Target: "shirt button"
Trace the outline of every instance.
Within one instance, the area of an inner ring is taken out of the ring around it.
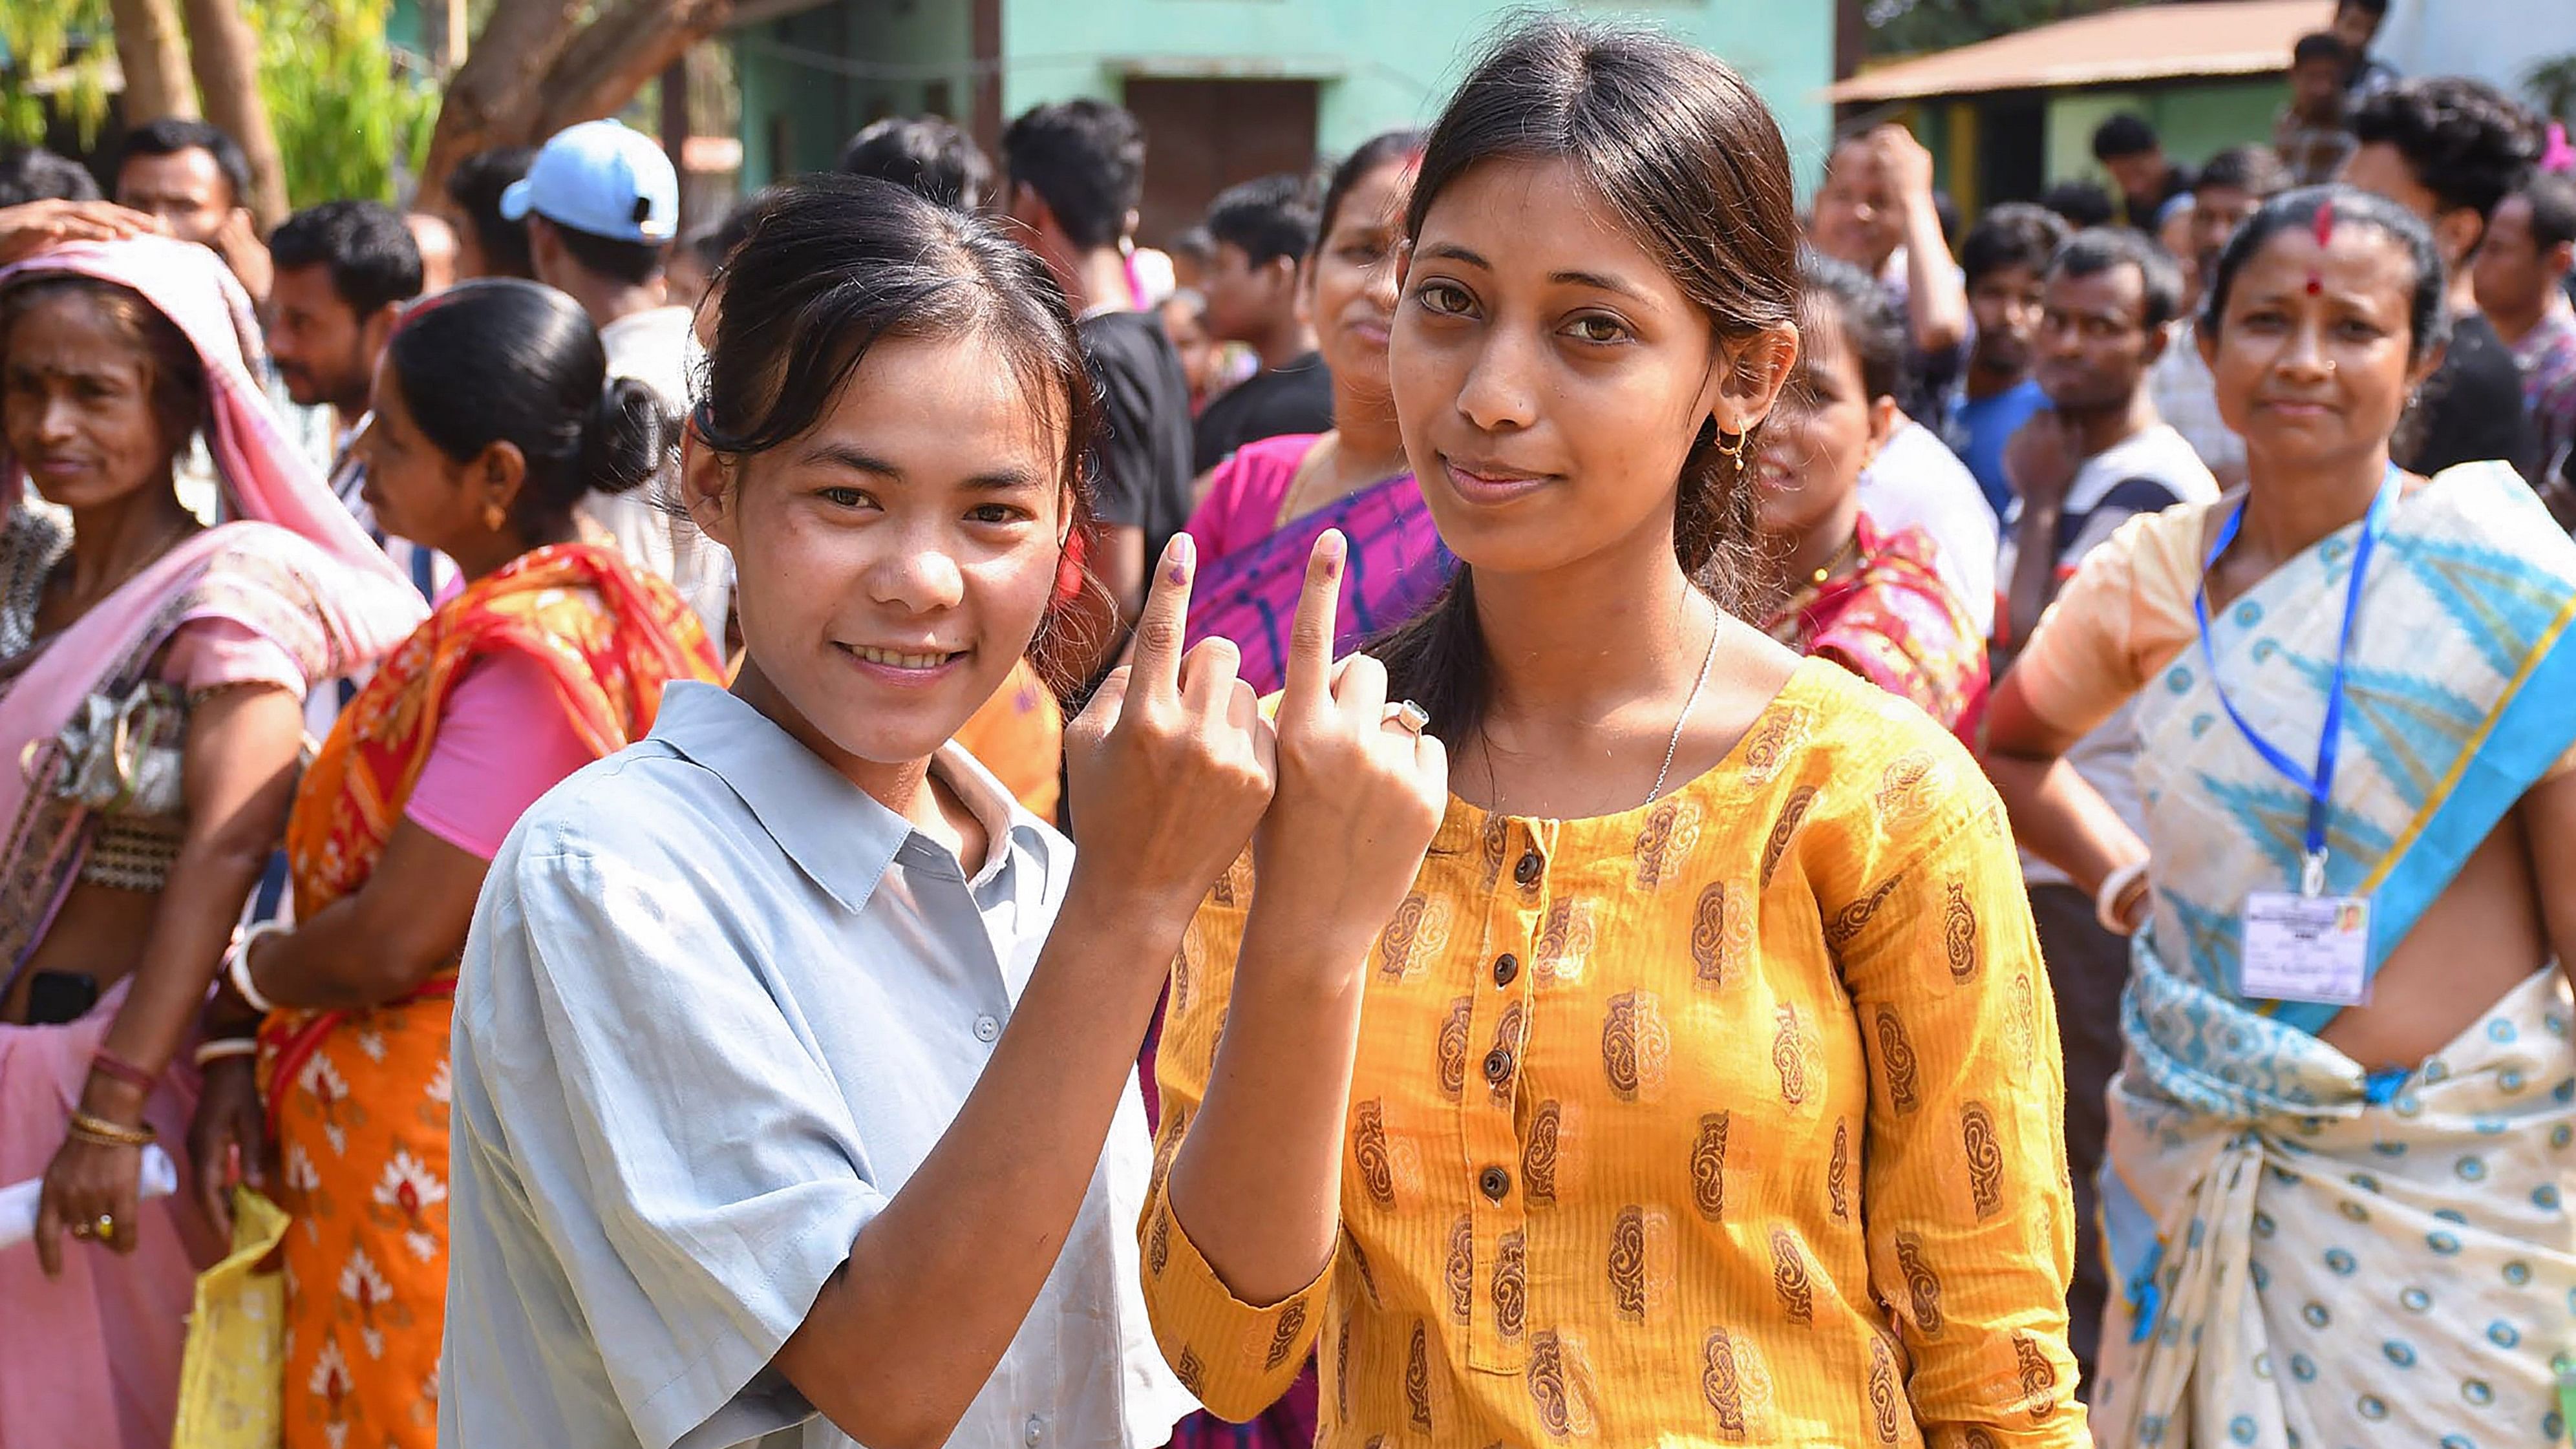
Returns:
[[[1537,882],[1543,870],[1543,860],[1536,850],[1524,854],[1519,860],[1514,871],[1514,879],[1520,886],[1529,887]]]
[[[1505,1169],[1499,1166],[1488,1166],[1479,1174],[1479,1188],[1490,1201],[1498,1203],[1508,1194],[1510,1183],[1509,1175]]]
[[[1488,1053],[1483,1062],[1484,1073],[1489,1083],[1499,1086],[1509,1078],[1512,1070],[1512,1061],[1507,1051],[1497,1048]]]
[[[1505,953],[1495,961],[1493,969],[1493,980],[1498,987],[1507,986],[1515,979],[1519,970],[1519,963],[1513,954]]]
[[[996,1018],[988,1014],[976,1017],[973,1028],[977,1040],[987,1043],[995,1041],[1000,1033],[1000,1024]]]
[[[1031,1449],[1041,1444],[1044,1436],[1044,1425],[1040,1416],[1032,1415],[1027,1420],[1024,1428],[1023,1443]]]

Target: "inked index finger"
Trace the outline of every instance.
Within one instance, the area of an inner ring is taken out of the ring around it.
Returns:
[[[1330,708],[1332,651],[1337,631],[1338,594],[1348,542],[1339,529],[1327,529],[1317,540],[1310,554],[1289,641],[1281,713]]]
[[[1195,542],[1188,533],[1178,533],[1172,537],[1148,582],[1148,592],[1137,620],[1127,694],[1178,700],[1178,677],[1195,561]]]

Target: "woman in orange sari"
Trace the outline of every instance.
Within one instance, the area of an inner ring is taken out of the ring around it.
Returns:
[[[607,378],[597,333],[568,297],[522,281],[471,283],[414,306],[391,341],[374,381],[366,495],[387,528],[454,557],[468,583],[396,650],[348,706],[302,782],[287,832],[298,925],[254,929],[227,959],[226,986],[208,1012],[208,1082],[192,1135],[204,1205],[222,1216],[229,1161],[293,1215],[283,1250],[287,1320],[285,1445],[433,1445],[446,1271],[449,995],[485,868],[519,814],[562,778],[646,734],[668,680],[718,678],[717,658],[694,615],[663,583],[637,574],[612,550],[579,542],[572,507],[591,490],[630,490],[657,474],[677,431],[647,390]]]

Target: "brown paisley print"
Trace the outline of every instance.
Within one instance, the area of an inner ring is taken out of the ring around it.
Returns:
[[[1978,968],[1978,935],[1976,913],[1961,882],[1952,881],[1947,884],[1943,912],[1943,938],[1949,969],[1956,983],[1964,984],[1974,978]]]
[[[1973,1101],[1963,1104],[1960,1114],[1962,1141],[1976,1214],[1981,1222],[2001,1210],[2003,1194],[2003,1155],[1991,1111],[1985,1104]]]
[[[1516,1063],[1520,1060],[1524,1048],[1523,1035],[1526,1009],[1516,1000],[1507,1007],[1498,1021],[1490,1048],[1503,1053]],[[1507,1074],[1501,1081],[1488,1083],[1495,1102],[1508,1102],[1512,1095],[1515,1076]]]
[[[1538,984],[1579,981],[1595,940],[1592,912],[1588,902],[1572,898],[1561,898],[1550,904],[1532,964]]]
[[[1906,1284],[1912,1313],[1919,1330],[1928,1338],[1938,1338],[1945,1328],[1941,1279],[1929,1264],[1919,1235],[1901,1232],[1894,1238],[1897,1263]]]
[[[1848,1195],[1848,1176],[1850,1164],[1849,1119],[1837,1118],[1826,1180],[1830,1211],[1833,1217],[1841,1221],[1850,1222]]]
[[[1473,1287],[1473,1224],[1471,1215],[1462,1215],[1456,1220],[1450,1233],[1444,1274],[1451,1318],[1462,1325],[1469,1321]]]
[[[1174,1366],[1175,1375],[1184,1388],[1194,1397],[1203,1397],[1204,1375],[1204,1365],[1191,1347],[1184,1345],[1179,1360]]]
[[[1855,939],[1904,880],[1904,874],[1900,872],[1881,883],[1867,894],[1848,902],[1825,925],[1824,936],[1828,948],[1838,951]]]
[[[1370,1099],[1355,1105],[1353,1128],[1353,1154],[1363,1186],[1371,1199],[1381,1207],[1391,1207],[1394,1202],[1393,1170],[1383,1120],[1383,1110],[1379,1099]]]
[[[1766,714],[1744,748],[1744,781],[1749,788],[1760,788],[1776,777],[1798,739],[1804,723],[1803,711],[1775,709]]]
[[[1720,1431],[1732,1438],[1745,1435],[1747,1424],[1735,1346],[1725,1329],[1713,1329],[1703,1344],[1703,1368],[1701,1383],[1704,1398],[1715,1416]]]
[[[1780,1093],[1784,1102],[1793,1107],[1802,1104],[1807,1094],[1807,1078],[1804,1043],[1797,1013],[1793,1006],[1781,1005],[1776,1012],[1777,1024],[1772,1049],[1772,1060],[1779,1082]]]
[[[1966,1432],[1962,1442],[1962,1449],[1999,1449],[1998,1441],[1983,1428],[1971,1426]]]
[[[1274,1371],[1287,1362],[1307,1321],[1307,1306],[1302,1298],[1290,1302],[1279,1317],[1263,1365],[1265,1372]]]
[[[1518,1341],[1525,1329],[1527,1278],[1525,1233],[1517,1230],[1503,1235],[1498,1242],[1492,1289],[1497,1333],[1506,1340]]]
[[[1436,1056],[1436,1073],[1442,1094],[1454,1101],[1461,1096],[1466,1073],[1473,1002],[1471,997],[1459,997],[1452,1002],[1437,1039]]]
[[[1186,1011],[1192,988],[1192,965],[1187,935],[1171,964],[1169,978],[1169,1013],[1176,1016]]]
[[[1646,1308],[1646,1245],[1643,1211],[1637,1205],[1622,1207],[1614,1220],[1608,1256],[1607,1270],[1614,1307],[1625,1318],[1642,1321]]]
[[[1813,1307],[1813,1288],[1809,1268],[1795,1236],[1785,1228],[1774,1228],[1770,1236],[1775,1293],[1790,1320],[1803,1326],[1812,1323]]]
[[[1928,812],[1934,801],[1936,768],[1931,755],[1913,751],[1885,767],[1874,802],[1878,814],[1891,830],[1910,824]]]
[[[1346,1314],[1339,1325],[1334,1367],[1335,1399],[1337,1418],[1346,1423],[1350,1416],[1350,1380],[1349,1361],[1351,1337],[1350,1317]]]
[[[1557,1100],[1542,1100],[1534,1110],[1521,1156],[1521,1174],[1524,1200],[1533,1205],[1544,1206],[1553,1205],[1556,1199],[1556,1182],[1560,1148],[1561,1108]]]
[[[2027,1411],[2035,1423],[2045,1423],[2056,1410],[2057,1374],[2036,1334],[2018,1330],[2011,1334],[2017,1371]]]
[[[1431,911],[1429,900],[1420,891],[1408,894],[1390,918],[1380,937],[1379,948],[1381,974],[1390,979],[1399,979],[1406,975],[1412,966],[1418,940],[1424,933],[1424,924]]]
[[[1792,791],[1785,802],[1781,813],[1772,827],[1764,847],[1759,878],[1764,887],[1768,886],[1799,827],[1815,803],[1818,793],[1815,787],[1802,785]]]
[[[1666,798],[1651,811],[1635,842],[1634,860],[1638,889],[1651,891],[1662,882],[1666,868],[1666,856],[1671,844],[1678,807],[1675,801]]]
[[[1691,1173],[1694,1205],[1703,1217],[1713,1222],[1722,1220],[1724,1209],[1724,1169],[1728,1143],[1730,1115],[1722,1111],[1701,1115],[1691,1155]]]
[[[1872,1426],[1877,1442],[1885,1446],[1899,1443],[1899,1402],[1893,1358],[1884,1339],[1874,1335],[1871,1344],[1871,1362],[1868,1385],[1868,1395],[1872,1413]]]
[[[1917,1066],[1916,1058],[1899,1014],[1891,1005],[1881,1004],[1875,1010],[1875,1025],[1881,1067],[1885,1077],[1892,1111],[1899,1115],[1910,1114],[1919,1104]]]
[[[1580,1433],[1589,1433],[1592,1426],[1587,1384],[1581,1379],[1584,1371],[1573,1345],[1553,1331],[1541,1331],[1533,1336],[1526,1378],[1541,1425],[1552,1437],[1561,1439]]]
[[[1507,820],[1501,816],[1490,816],[1485,822],[1480,838],[1480,847],[1483,870],[1483,890],[1490,894],[1499,883],[1505,863],[1509,829]]]
[[[1651,994],[1631,991],[1611,998],[1603,1027],[1602,1048],[1605,1073],[1612,1093],[1622,1101],[1635,1102],[1646,1088],[1660,1084],[1671,1045],[1655,999]]]
[[[1384,1303],[1367,1257],[1355,1237],[1346,1230],[1342,1236],[1342,1247],[1348,1256],[1371,1306],[1383,1309]]]
[[[1704,986],[1722,985],[1733,954],[1727,949],[1727,891],[1724,882],[1711,882],[1703,890],[1695,906],[1690,945],[1696,980]]]
[[[1153,1276],[1160,1277],[1168,1266],[1170,1215],[1168,1207],[1158,1207],[1147,1242],[1147,1264]]]
[[[1411,1427],[1418,1433],[1429,1434],[1432,1429],[1426,1326],[1417,1319],[1412,1326],[1408,1348],[1404,1383]]]

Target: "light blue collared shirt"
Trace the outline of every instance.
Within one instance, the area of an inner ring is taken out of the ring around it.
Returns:
[[[531,1445],[818,1448],[851,1444],[769,1366],[861,1231],[941,1139],[986,1064],[1062,902],[1073,850],[953,744],[933,764],[985,828],[990,853],[975,874],[743,702],[708,685],[673,683],[650,739],[574,775],[530,809],[491,865],[455,1001],[450,1283],[439,1401],[440,1443],[454,1449]],[[950,1440],[957,1446],[1152,1446],[1193,1406],[1156,1351],[1139,1292],[1135,1236],[1152,1150],[1132,1080],[1065,1248],[1021,1330]]]

